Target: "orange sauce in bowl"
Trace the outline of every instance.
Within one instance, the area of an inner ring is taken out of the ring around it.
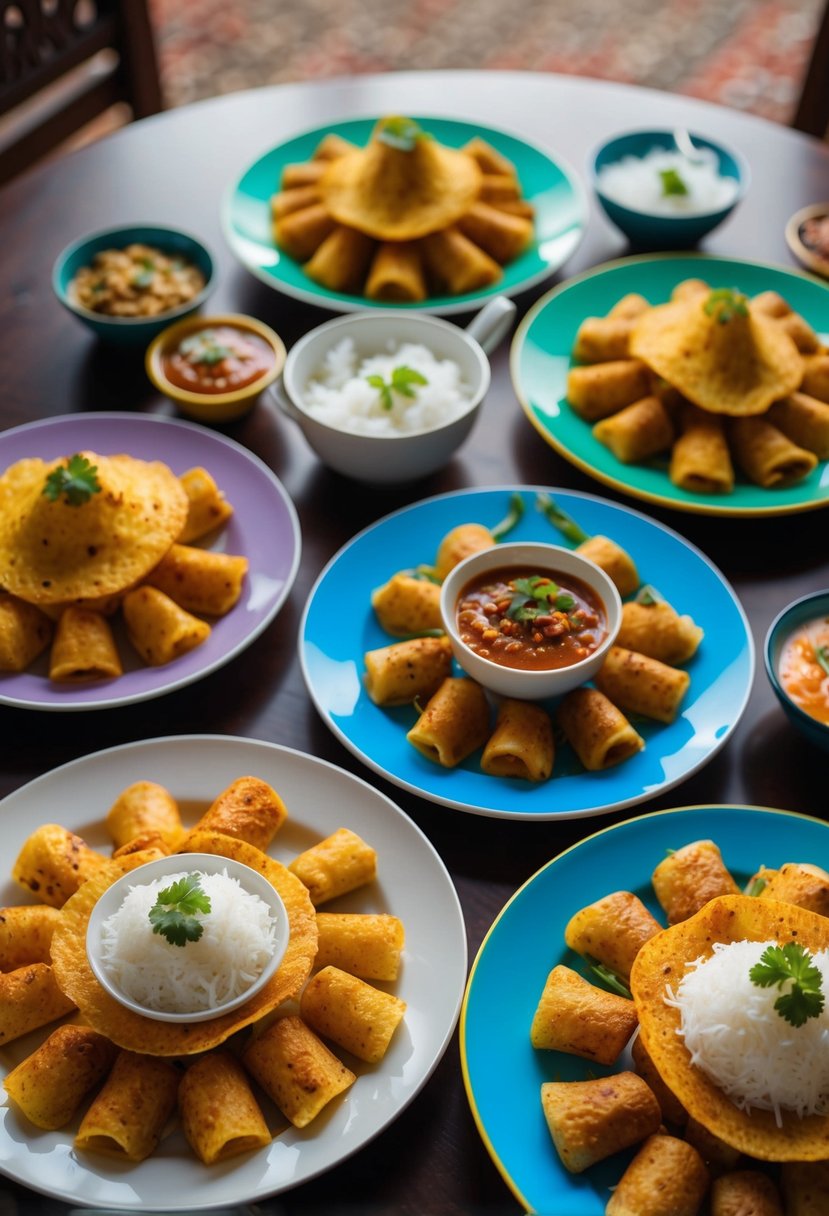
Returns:
[[[232,392],[246,387],[266,374],[274,365],[276,356],[270,345],[256,333],[227,325],[215,325],[189,334],[179,342],[177,346],[162,354],[162,369],[169,382],[181,389],[212,395]]]
[[[829,664],[829,617],[822,617],[806,623],[787,639],[781,651],[778,668],[780,683],[791,701],[817,721],[829,726],[829,674],[819,662],[818,655],[822,654]]]

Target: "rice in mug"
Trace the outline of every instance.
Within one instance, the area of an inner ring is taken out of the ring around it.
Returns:
[[[336,429],[361,434],[385,437],[433,430],[464,414],[472,402],[472,389],[463,381],[460,365],[449,359],[439,359],[425,346],[413,343],[389,344],[387,351],[360,359],[351,338],[345,338],[328,350],[321,371],[307,384],[302,405],[309,416]],[[410,369],[424,379],[427,383],[408,382],[411,395],[393,388],[393,373],[400,368]],[[367,378],[379,376],[390,389],[386,395]]]

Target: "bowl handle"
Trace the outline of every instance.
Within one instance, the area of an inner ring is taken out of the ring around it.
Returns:
[[[485,353],[490,354],[505,336],[511,327],[517,310],[515,304],[505,296],[499,295],[490,300],[472,320],[466,328],[466,332],[479,342]]]
[[[284,386],[283,376],[280,376],[268,389],[269,394],[281,412],[294,421],[298,423],[302,421],[302,415],[290,398]]]

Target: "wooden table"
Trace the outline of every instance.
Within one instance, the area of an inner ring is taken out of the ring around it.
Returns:
[[[279,87],[215,99],[140,122],[101,142],[20,178],[0,194],[0,247],[3,251],[0,338],[0,425],[8,427],[46,416],[86,410],[170,411],[145,378],[141,363],[100,347],[56,302],[50,289],[50,266],[61,248],[80,233],[115,223],[145,220],[180,226],[201,235],[218,254],[218,285],[210,307],[258,315],[291,342],[327,315],[272,292],[234,262],[220,234],[219,207],[223,192],[244,167],[269,147],[309,127],[344,116],[438,112],[509,129],[549,148],[583,174],[590,148],[613,132],[634,127],[686,125],[739,147],[751,165],[752,185],[737,213],[705,242],[705,250],[792,266],[782,230],[795,209],[829,196],[829,148],[760,120],[691,100],[623,86],[535,73],[410,73]],[[505,346],[494,356],[492,388],[473,436],[446,469],[414,486],[375,491],[354,486],[320,466],[293,425],[263,407],[225,431],[271,465],[297,504],[304,540],[302,566],[290,599],[272,626],[238,659],[206,680],[158,700],[109,712],[54,714],[0,708],[0,794],[8,793],[37,775],[87,752],[149,736],[218,732],[277,741],[370,776],[321,723],[306,693],[296,654],[297,627],[305,598],[324,563],[354,533],[391,510],[428,495],[465,487],[518,483],[569,487],[640,505],[603,490],[547,447],[527,423],[513,395]],[[455,1040],[419,1098],[375,1142],[328,1174],[267,1203],[273,1213],[416,1213],[420,1216],[518,1212],[519,1207],[488,1158],[466,1104]],[[449,812],[372,777],[427,833],[444,859],[460,894],[467,925],[471,960],[493,918],[519,884],[561,849],[620,815],[558,823],[513,822]],[[771,619],[790,599],[829,584],[826,515],[820,511],[777,520],[724,520],[654,509],[649,512],[701,547],[734,584],[751,621],[758,654]],[[750,803],[825,815],[825,758],[790,730],[770,691],[760,662],[747,712],[725,750],[681,788],[643,805],[642,810],[709,803]],[[626,253],[625,244],[592,203],[588,235],[559,278]],[[7,1182],[0,1189],[22,1205],[45,1202]],[[522,310],[545,288],[517,301]]]

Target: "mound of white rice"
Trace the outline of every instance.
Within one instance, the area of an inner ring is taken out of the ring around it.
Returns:
[[[460,365],[449,359],[437,359],[427,347],[415,343],[389,344],[387,351],[360,359],[351,338],[345,338],[327,351],[322,370],[307,383],[302,405],[309,415],[336,429],[362,434],[381,436],[400,435],[434,429],[465,413],[472,398],[471,388],[463,381]],[[427,379],[426,385],[412,385],[413,396],[392,392],[392,409],[385,409],[380,391],[368,383],[367,376],[378,375],[389,385],[393,370],[401,366],[409,367]]]
[[[712,957],[693,961],[674,994],[669,988],[666,1002],[680,1010],[680,1030],[693,1062],[741,1109],[757,1108],[773,1111],[780,1127],[782,1110],[795,1111],[798,1115],[829,1114],[829,1010],[795,1028],[773,1009],[775,1001],[791,986],[762,988],[753,984],[748,974],[766,949],[777,942],[715,943]],[[815,951],[813,961],[823,976],[823,992],[829,992],[829,951]]]
[[[695,215],[716,211],[730,204],[738,190],[737,179],[720,175],[716,156],[710,149],[698,148],[700,163],[690,161],[675,150],[654,148],[643,157],[625,156],[616,162],[602,166],[596,177],[603,194],[614,201],[635,210],[657,215]],[[687,194],[664,194],[661,172],[671,170],[677,173],[688,190]]]
[[[105,973],[128,998],[152,1010],[175,1013],[193,1013],[213,1009],[247,990],[258,979],[274,952],[276,923],[267,904],[258,896],[247,891],[225,871],[214,874],[200,874],[201,888],[211,901],[211,912],[196,914],[204,929],[198,942],[189,941],[183,947],[170,943],[163,934],[155,934],[148,915],[162,891],[191,872],[185,871],[130,888],[119,909],[102,924],[101,961]]]

